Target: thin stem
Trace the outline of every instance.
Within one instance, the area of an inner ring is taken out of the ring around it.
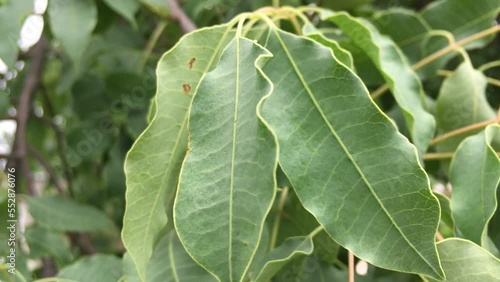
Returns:
[[[497,123],[500,121],[500,117],[496,118],[477,123],[457,129],[446,133],[435,138],[431,141],[429,145],[432,146],[436,144],[444,141],[448,139],[456,136],[465,133],[479,129],[481,129],[491,124]]]
[[[500,60],[495,60],[497,61],[492,61],[485,64],[479,67],[478,70],[482,71],[483,72],[491,68],[500,67]]]
[[[453,152],[445,152],[441,153],[425,153],[423,157],[424,160],[436,160],[449,159],[453,158],[453,157],[455,153]],[[496,152],[497,155],[500,156],[500,152]]]
[[[183,9],[179,6],[179,3],[175,0],[166,0],[168,6],[169,6],[172,17],[179,22],[180,26],[184,33],[189,33],[197,29],[196,25],[193,22],[186,14]]]
[[[412,67],[415,71],[439,58],[465,45],[469,43],[500,31],[500,25],[496,25],[492,27],[475,34],[448,46],[434,53],[418,62],[414,65]]]
[[[308,236],[312,238],[313,238],[322,231],[324,230],[324,227],[321,225],[319,226],[312,231]]]
[[[370,95],[372,99],[375,99],[383,95],[389,88],[387,84],[384,84],[371,93]]]
[[[500,87],[500,80],[489,77],[486,77],[486,82],[494,86]],[[449,76],[453,74],[453,71],[445,70],[438,70],[437,73],[440,76]]]
[[[459,50],[463,54],[461,47],[469,43],[500,31],[500,25],[496,25],[473,35],[457,42],[449,45],[446,47],[424,58],[412,66],[412,69],[416,71],[417,70],[423,67],[441,57],[453,51]],[[371,95],[372,99],[379,97],[385,93],[388,89],[387,83],[375,90]]]
[[[436,233],[436,241],[438,242],[444,240],[444,238],[442,234],[438,231]]]
[[[270,250],[274,249],[276,245],[277,238],[279,230],[280,223],[284,208],[287,198],[289,189],[288,187],[284,187],[279,200],[278,205],[278,209],[276,213],[273,225],[270,242]]]
[[[272,5],[273,3],[273,7],[279,8],[280,6],[280,0],[273,0]]]
[[[55,171],[54,170],[48,161],[44,159],[42,155],[34,148],[32,146],[28,145],[28,151],[44,168],[49,176],[50,179],[57,191],[62,195],[64,195],[64,191],[63,187],[59,181]]]
[[[301,26],[296,17],[297,16],[293,16],[290,20],[296,31],[297,35],[302,35],[302,30]]]
[[[167,21],[161,20],[162,21],[158,22],[151,36],[148,41],[144,51],[142,60],[140,68],[140,70],[143,70],[157,42],[167,25]]]
[[[355,273],[354,258],[354,254],[350,251],[348,251],[348,259],[349,277],[349,282],[354,282],[355,280]]]
[[[342,262],[339,260],[337,259],[332,263],[337,266],[341,269],[343,270],[347,270],[348,268],[348,266],[347,266]]]

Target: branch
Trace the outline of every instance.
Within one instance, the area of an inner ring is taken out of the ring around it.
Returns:
[[[432,142],[428,145],[433,146],[450,138],[465,133],[472,131],[481,129],[491,124],[498,123],[500,122],[500,117],[499,117],[492,119],[473,124],[454,130],[446,133],[437,137],[430,141]]]
[[[51,166],[48,161],[44,159],[42,155],[38,152],[31,146],[28,145],[28,150],[30,154],[31,155],[42,165],[48,174],[52,183],[53,183],[55,187],[60,194],[64,195],[64,191],[63,187],[59,181],[56,174],[54,170]]]
[[[169,6],[173,19],[174,19],[179,22],[180,26],[184,33],[189,33],[197,29],[196,25],[192,22],[192,21],[185,13],[179,5],[177,1],[178,0],[167,0],[167,5]]]
[[[45,89],[42,89],[41,93],[44,100],[49,118],[42,117],[42,121],[46,122],[54,131],[56,136],[57,148],[58,153],[60,158],[63,171],[66,182],[69,195],[73,197],[72,178],[71,169],[68,163],[65,152],[65,138],[64,133],[60,127],[53,122],[54,116],[55,118],[55,113],[54,108],[49,98]]]
[[[37,195],[38,193],[35,188],[32,173],[29,165],[27,138],[26,133],[31,105],[31,101],[33,94],[36,90],[40,82],[41,73],[43,68],[44,58],[45,52],[48,46],[47,42],[43,37],[30,53],[32,58],[30,68],[23,83],[23,88],[19,100],[16,119],[17,125],[12,152],[12,156],[17,156],[10,158],[6,167],[15,167],[19,164],[21,167],[26,180],[27,189],[30,195]]]

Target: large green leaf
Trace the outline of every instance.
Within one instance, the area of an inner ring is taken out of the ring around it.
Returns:
[[[466,138],[459,146],[452,161],[450,171],[450,180],[452,184],[452,199],[451,203],[452,215],[457,228],[464,237],[484,247],[487,239],[488,232],[488,224],[494,213],[497,207],[497,201],[496,196],[497,188],[500,182],[500,160],[491,144],[495,135],[500,136],[500,126],[496,125],[488,126],[482,133]]]
[[[305,208],[316,217],[335,241],[354,252],[357,256],[381,267],[406,272],[418,273],[440,278],[444,276],[440,267],[434,240],[439,218],[439,206],[429,187],[429,181],[418,161],[416,150],[369,98],[366,88],[358,77],[343,65],[338,63],[332,56],[331,50],[310,40],[273,29],[267,47],[274,55],[264,67],[264,72],[275,85],[274,92],[264,103],[263,116],[277,134],[280,147],[280,164]]]
[[[82,282],[88,281],[111,282],[117,282],[122,276],[122,264],[120,259],[113,255],[98,254],[88,257],[84,257],[72,264],[61,269],[57,276],[59,278],[72,280]]]
[[[108,230],[116,230],[116,228],[111,220],[101,211],[94,207],[78,203],[68,198],[60,196],[43,196],[39,197],[28,197],[27,200],[28,206],[30,213],[37,222],[53,229],[61,231],[85,231]]]
[[[208,282],[217,281],[214,277],[195,262],[185,250],[174,231],[172,231],[161,240],[158,244],[153,255],[147,271],[147,282],[166,282],[189,281],[193,281]]]
[[[76,67],[78,67],[82,56],[88,45],[93,30],[97,23],[97,8],[94,0],[68,0],[64,1],[49,1],[48,11],[49,13],[49,21],[52,32],[56,38],[59,40],[62,47],[70,57]]]
[[[33,0],[11,0],[0,7],[0,33],[2,37],[0,41],[0,59],[10,68],[14,66],[19,51],[17,43],[20,38],[20,31],[26,17],[32,13],[33,9]]]
[[[71,256],[70,245],[67,238],[63,234],[54,232],[40,227],[35,227],[27,230],[24,236],[26,239],[30,249],[29,256],[32,259],[47,257],[51,257],[55,259],[59,266],[63,266],[67,264],[71,260]]]
[[[476,123],[495,118],[496,114],[489,104],[486,98],[486,92],[487,82],[484,74],[479,71],[474,69],[469,60],[466,60],[456,69],[454,73],[445,79],[441,87],[439,95],[436,104],[436,117],[438,133],[441,134]],[[462,134],[439,143],[437,147],[438,151],[447,152],[453,152],[464,138],[476,133],[468,131]]]
[[[241,281],[247,272],[260,241],[265,218],[271,207],[275,195],[277,158],[276,140],[273,135],[259,119],[258,105],[262,98],[270,93],[271,87],[269,83],[260,73],[261,59],[271,54],[249,39],[237,37],[226,48],[216,69],[204,77],[194,98],[189,120],[190,136],[190,148],[182,169],[174,209],[175,226],[180,239],[188,252],[197,262],[222,281]]]
[[[135,13],[139,10],[140,6],[139,0],[123,0],[119,1],[113,0],[104,0],[105,3],[115,11],[126,19],[135,27],[137,27],[137,24],[135,20]]]
[[[187,151],[187,123],[188,111],[193,95],[196,91],[201,78],[207,71],[211,69],[230,38],[231,26],[227,25],[222,25],[196,31],[186,36],[174,47],[163,56],[158,65],[157,73],[158,81],[157,94],[155,102],[157,109],[155,117],[143,134],[138,138],[128,154],[125,165],[127,188],[126,197],[127,201],[122,235],[124,243],[138,270],[140,276],[144,279],[147,264],[153,251],[154,243],[159,232],[167,224],[167,214],[165,209],[175,193],[181,164]]]
[[[346,13],[338,13],[331,15],[325,13],[324,18],[337,24],[350,38],[353,42],[367,54],[383,75],[399,106],[402,108],[413,142],[421,155],[425,152],[431,139],[434,135],[435,123],[433,116],[426,111],[423,103],[424,95],[422,86],[419,79],[396,44],[389,38],[380,34],[376,28],[366,20],[359,18],[355,18]]]
[[[456,41],[463,39],[493,26],[496,17],[500,9],[500,0],[440,0],[429,4],[421,13],[422,16],[432,29],[437,29],[450,31],[454,36]],[[493,37],[491,36],[483,39],[476,40],[466,45],[466,48],[476,48],[485,46]]]
[[[451,282],[491,282],[500,281],[500,261],[484,249],[478,246],[470,241],[456,238],[443,240],[437,244],[438,250],[443,268],[446,275],[446,281]],[[430,281],[438,281],[436,280],[430,279]]]
[[[255,281],[260,282],[264,282],[269,281],[275,274],[279,272],[282,267],[295,258],[302,255],[311,255],[314,249],[313,242],[311,236],[304,236],[302,237],[291,237],[286,239],[281,245],[274,249],[266,255],[263,259],[261,263],[256,269],[257,269]]]

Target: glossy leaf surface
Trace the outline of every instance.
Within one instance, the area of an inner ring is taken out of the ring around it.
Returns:
[[[359,48],[363,50],[377,67],[384,77],[392,92],[399,106],[402,108],[413,142],[421,154],[426,151],[429,142],[432,138],[434,133],[435,123],[433,116],[426,111],[423,103],[424,95],[422,86],[419,79],[395,43],[389,38],[380,34],[372,24],[365,20],[359,18],[355,18],[346,13],[337,13],[330,16],[324,14],[324,18],[339,25],[342,29]]]
[[[258,104],[264,96],[270,94],[271,86],[256,67],[261,65],[261,58],[270,56],[269,52],[248,39],[237,37],[226,48],[217,67],[203,78],[193,102],[189,119],[190,137],[190,148],[181,171],[179,187],[175,202],[174,211],[175,226],[180,239],[188,252],[197,262],[222,281],[242,281],[254,256],[260,240],[264,222],[273,202],[276,184],[275,173],[277,162],[277,151],[274,136],[258,118]]]
[[[211,69],[229,40],[230,26],[223,25],[196,31],[186,36],[172,49],[164,55],[157,68],[158,84],[158,89],[155,101],[158,106],[155,117],[142,135],[138,138],[128,154],[125,163],[127,187],[126,197],[127,203],[122,234],[124,243],[130,255],[134,261],[141,277],[145,276],[146,266],[151,256],[156,237],[160,231],[167,223],[167,214],[172,211],[165,211],[165,207],[171,200],[177,188],[178,177],[181,165],[187,150],[187,124],[188,110],[193,96],[197,89],[202,76]]]
[[[196,281],[205,282],[217,281],[214,277],[195,262],[184,249],[175,232],[172,232],[165,236],[158,244],[153,254],[151,262],[148,266],[147,277],[147,282],[164,282],[187,281]]]
[[[451,202],[452,214],[456,226],[464,237],[484,247],[487,239],[488,224],[496,210],[497,206],[497,198],[496,200],[497,189],[500,182],[500,160],[491,144],[495,136],[500,136],[500,126],[493,125],[486,128],[483,132],[465,139],[458,148],[452,161],[450,171],[450,179],[452,186],[452,197],[453,201]]]
[[[486,97],[486,91],[487,83],[484,74],[479,71],[474,69],[469,60],[461,64],[452,74],[443,81],[436,104],[436,117],[438,133],[443,134],[472,124],[495,118],[496,113],[489,104]],[[453,152],[464,138],[473,134],[478,131],[467,131],[461,134],[443,141],[436,146],[438,150],[444,152]]]
[[[397,130],[385,115],[377,108],[369,97],[366,88],[355,74],[334,59],[329,49],[310,40],[273,29],[267,47],[274,55],[264,67],[264,71],[275,85],[274,92],[264,103],[263,115],[278,136],[280,147],[280,165],[290,181],[303,205],[325,228],[335,241],[371,263],[386,268],[438,277],[442,276],[434,242],[439,216],[439,207],[429,188],[429,180],[419,164],[415,148]]]
[[[310,255],[313,251],[314,248],[312,239],[309,235],[304,237],[291,237],[286,239],[281,245],[274,249],[265,256],[261,264],[257,269],[259,269],[257,272],[258,274],[254,281],[258,282],[262,282],[269,281],[282,267],[295,258],[302,255]]]
[[[455,239],[447,239],[437,244],[439,254],[441,259],[442,265],[446,275],[446,281],[455,282],[471,282],[500,281],[500,261],[488,252],[470,241],[461,239],[453,238]],[[430,279],[430,281],[439,281]]]

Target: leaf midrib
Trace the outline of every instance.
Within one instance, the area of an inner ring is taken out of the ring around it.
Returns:
[[[436,271],[430,262],[417,251],[415,247],[408,239],[396,223],[380,200],[358,165],[352,157],[350,153],[347,148],[338,135],[326,117],[308,85],[305,81],[300,71],[292,58],[279,33],[274,27],[272,32],[274,32],[278,40],[298,77],[308,94],[313,103],[317,109],[320,113],[322,118],[327,125],[330,130],[332,134],[337,140],[346,154],[369,189],[372,194],[375,198],[389,219],[390,219],[394,226],[410,246],[419,256],[421,258],[441,277],[440,273]]]
[[[171,236],[170,234],[169,245],[168,253],[169,257],[169,263],[172,270],[173,277],[176,282],[180,282],[177,272],[174,259],[173,251],[173,247],[174,233],[172,232]]]
[[[240,65],[240,39],[236,37],[236,79],[235,96],[233,118],[232,148],[231,161],[230,182],[229,205],[229,229],[228,252],[229,274],[229,280],[233,282],[232,271],[232,237],[233,233],[232,229],[233,213],[233,201],[234,179],[234,174],[235,166],[234,168],[236,149],[236,135],[238,112],[238,108],[240,91],[239,87]]]

